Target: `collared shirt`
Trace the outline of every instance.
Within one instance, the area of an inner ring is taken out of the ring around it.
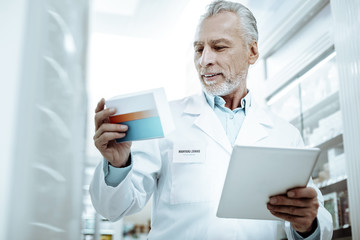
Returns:
[[[240,106],[239,106],[233,110],[229,109],[230,108],[225,107],[225,101],[222,97],[218,96],[214,96],[206,93],[204,93],[207,101],[209,105],[214,111],[221,123],[232,146],[233,146],[235,142],[241,127],[245,119],[247,113],[251,105],[251,95],[249,90],[247,94],[244,98],[242,98],[240,102]]]

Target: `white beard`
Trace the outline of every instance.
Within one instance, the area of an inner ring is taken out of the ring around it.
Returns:
[[[227,79],[224,82],[218,83],[214,81],[210,82],[205,81],[205,82],[201,80],[201,83],[203,88],[205,92],[211,95],[218,96],[224,96],[228,95],[232,93],[240,87],[245,87],[246,78],[247,74],[245,70],[238,75],[234,81]]]

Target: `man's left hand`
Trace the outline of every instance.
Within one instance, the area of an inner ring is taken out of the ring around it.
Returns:
[[[270,201],[267,205],[267,207],[273,215],[282,219],[288,221],[292,224],[293,229],[300,233],[307,233],[312,231],[313,222],[316,219],[319,205],[316,192],[313,188],[309,187],[304,187],[302,188],[297,188],[289,190],[285,195],[279,195],[270,197]]]

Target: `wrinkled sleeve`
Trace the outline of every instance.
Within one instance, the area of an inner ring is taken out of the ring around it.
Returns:
[[[161,168],[161,159],[158,141],[156,140],[149,140],[133,142],[131,150],[131,164],[128,169],[113,169],[107,164],[106,160],[101,161],[95,170],[91,184],[89,189],[92,202],[94,207],[99,214],[111,221],[116,221],[129,214],[135,213],[141,210],[146,204],[155,190],[157,181]]]
[[[103,170],[105,178],[105,183],[109,186],[115,187],[119,185],[126,177],[129,173],[132,168],[132,163],[131,158],[130,160],[131,164],[129,166],[122,168],[117,168],[110,165],[106,159],[104,159],[103,162]]]

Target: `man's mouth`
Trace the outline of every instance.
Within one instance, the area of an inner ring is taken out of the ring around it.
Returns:
[[[220,73],[205,73],[207,74],[202,74],[203,79],[206,84],[214,84],[216,81],[218,77],[219,76],[223,74]]]
[[[203,74],[203,77],[209,78],[212,77],[222,74],[220,73],[215,73],[211,74]]]

